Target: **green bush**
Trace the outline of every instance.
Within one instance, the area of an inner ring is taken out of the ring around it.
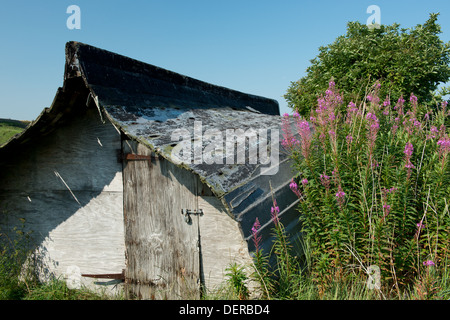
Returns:
[[[227,281],[229,286],[233,290],[235,295],[241,300],[248,299],[249,293],[246,282],[247,282],[248,278],[244,271],[244,268],[236,263],[234,263],[226,268],[226,276],[228,277]]]
[[[450,43],[443,43],[439,37],[441,29],[437,22],[438,14],[431,14],[429,19],[423,24],[410,29],[400,29],[399,24],[387,25],[382,25],[378,28],[370,28],[358,22],[349,22],[347,26],[347,33],[339,37],[331,44],[320,47],[318,56],[311,61],[311,65],[307,69],[306,76],[297,81],[292,82],[285,95],[289,106],[303,116],[309,116],[310,110],[315,106],[317,96],[328,88],[328,79],[333,79],[345,95],[345,102],[344,107],[351,101],[360,104],[358,100],[364,93],[369,83],[379,79],[382,86],[379,96],[383,98],[389,95],[392,101],[397,101],[403,93],[413,93],[425,104],[435,104],[441,100],[450,91],[445,87],[438,90],[439,85],[448,81],[450,77]]]

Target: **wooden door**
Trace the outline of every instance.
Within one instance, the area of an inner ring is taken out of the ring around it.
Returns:
[[[129,298],[148,299],[196,299],[200,297],[199,223],[197,215],[190,215],[188,220],[182,213],[182,209],[196,210],[198,205],[197,200],[197,179],[192,173],[177,167],[165,159],[152,157],[152,152],[142,144],[129,140],[124,140],[122,144],[123,157],[124,207],[126,258],[127,264],[125,275],[126,291]]]

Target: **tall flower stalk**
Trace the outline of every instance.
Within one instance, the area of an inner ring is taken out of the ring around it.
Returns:
[[[414,149],[412,144],[409,142],[407,142],[407,143],[403,152],[404,152],[405,156],[405,163],[406,161],[405,168],[409,169],[408,170],[408,180],[409,180],[411,173],[411,169],[415,168],[411,161],[411,157],[413,153]]]
[[[393,107],[388,96],[382,102],[378,95],[380,84],[375,84],[360,105],[352,102],[341,110],[342,96],[338,91],[334,82],[330,82],[327,91],[318,98],[316,107],[310,116],[309,122],[298,117],[297,128],[300,138],[291,155],[294,161],[298,182],[291,181],[290,188],[301,200],[299,204],[299,215],[303,228],[302,233],[311,248],[311,276],[325,285],[331,277],[344,273],[345,266],[359,264],[379,266],[386,287],[397,288],[410,282],[419,274],[422,260],[432,259],[438,267],[439,262],[449,258],[450,236],[450,216],[449,212],[450,194],[450,140],[448,130],[445,124],[449,115],[444,104],[437,110],[426,110],[412,93],[407,102],[401,96]],[[421,228],[416,227],[420,220]]]

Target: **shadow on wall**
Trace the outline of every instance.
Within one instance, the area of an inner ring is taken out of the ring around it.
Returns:
[[[84,106],[81,110],[64,113],[51,127],[41,128],[41,135],[23,134],[20,143],[16,143],[13,148],[0,148],[0,232],[4,234],[0,239],[10,244],[27,234],[31,235],[27,241],[27,248],[33,250],[40,246],[36,256],[42,264],[41,275],[49,274],[56,269],[58,274],[63,274],[70,265],[77,265],[83,273],[119,271],[124,262],[122,194],[122,165],[117,159],[117,153],[120,148],[120,136],[110,122],[102,123],[97,109],[89,109]]]

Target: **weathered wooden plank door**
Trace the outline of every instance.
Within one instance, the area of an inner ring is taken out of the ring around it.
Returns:
[[[128,297],[142,299],[198,299],[200,294],[199,225],[199,216],[191,215],[188,223],[181,212],[182,209],[198,209],[197,194],[197,179],[186,170],[177,167],[163,158],[155,159],[149,149],[143,145],[130,140],[124,140],[122,150],[124,155],[131,154],[136,156],[123,157],[124,207],[126,258],[127,264],[125,275],[126,290]],[[144,159],[151,156],[150,160]]]

